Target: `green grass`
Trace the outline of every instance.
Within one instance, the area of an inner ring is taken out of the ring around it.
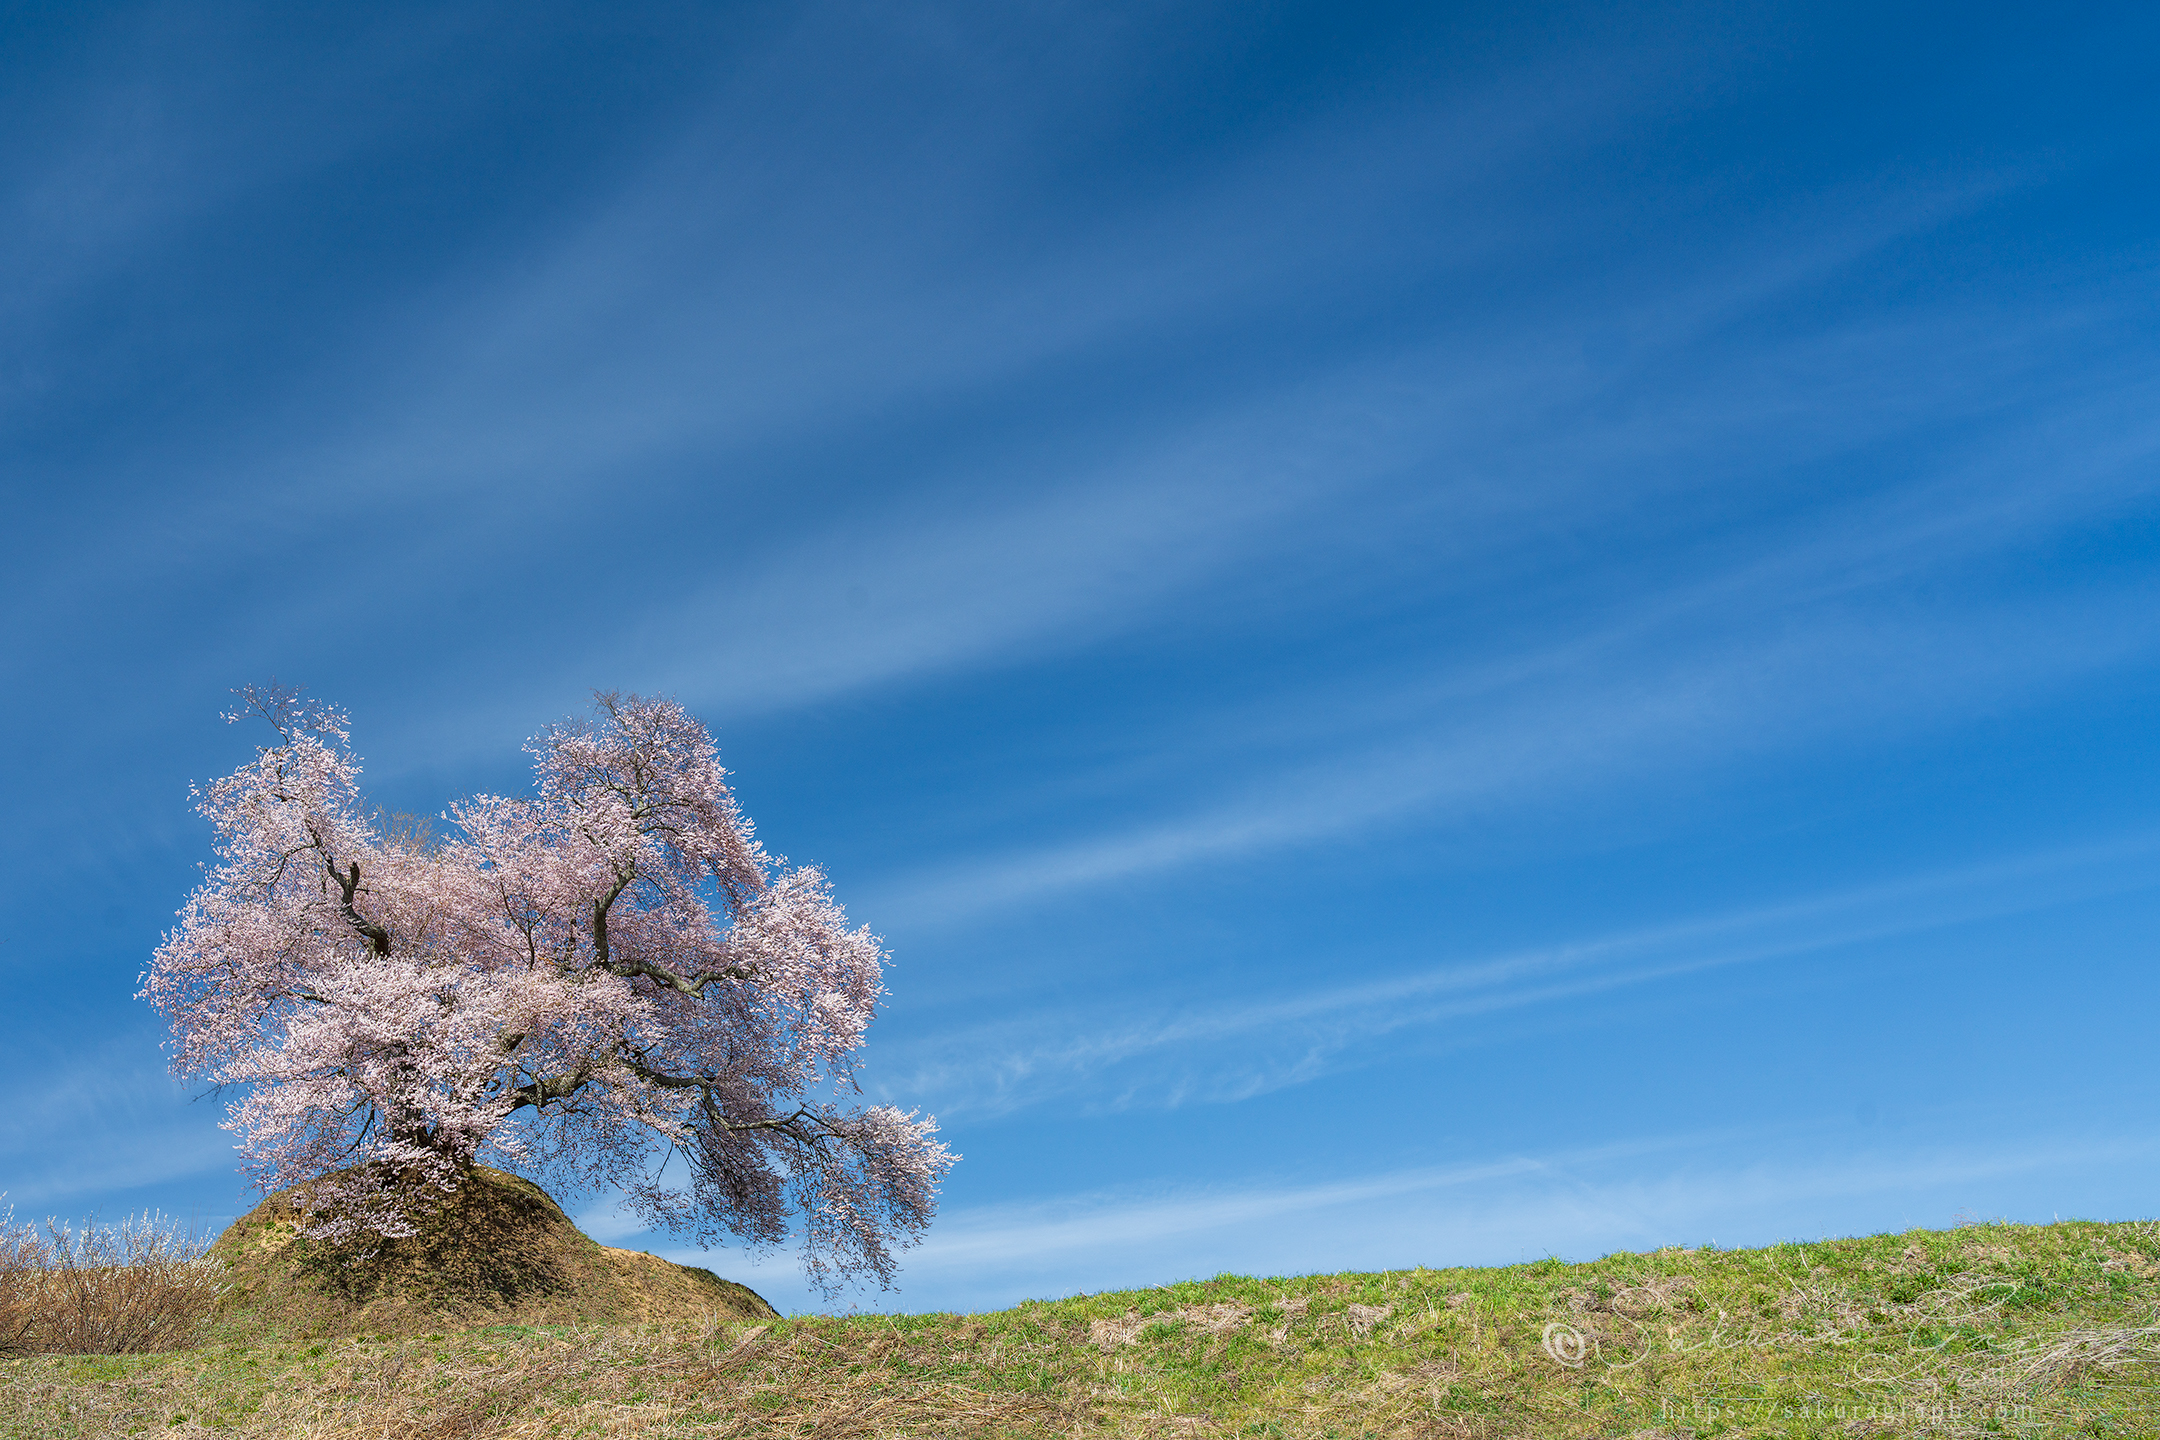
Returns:
[[[1034,1435],[1320,1437],[2031,1435],[2160,1436],[2160,1226],[2071,1222],[2041,1227],[1996,1225],[1735,1251],[1669,1249],[1588,1263],[1260,1279],[1233,1277],[1021,1306],[985,1315],[798,1317],[761,1326],[723,1324],[597,1328],[507,1326],[422,1339],[352,1338],[240,1344],[230,1337],[164,1356],[27,1359],[0,1365],[0,1435],[51,1440],[107,1434],[445,1437]]]

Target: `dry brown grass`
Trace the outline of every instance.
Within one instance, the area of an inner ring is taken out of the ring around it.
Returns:
[[[208,1353],[153,1370],[120,1371],[96,1362],[48,1362],[0,1379],[0,1435],[77,1440],[142,1432],[178,1435],[232,1433],[295,1440],[532,1440],[560,1436],[691,1437],[707,1440],[778,1436],[825,1440],[924,1434],[982,1438],[1068,1432],[1088,1415],[1086,1405],[1058,1393],[1016,1393],[954,1377],[941,1337],[868,1322],[778,1323],[755,1326],[646,1325],[517,1334],[487,1333],[423,1341],[326,1343],[287,1352],[258,1367],[245,1352]]]
[[[0,1219],[0,1354],[129,1354],[174,1350],[199,1343],[220,1290],[218,1267],[205,1261],[208,1242],[159,1218],[144,1214],[112,1227],[76,1227],[50,1219],[41,1227],[15,1223],[11,1213]]]

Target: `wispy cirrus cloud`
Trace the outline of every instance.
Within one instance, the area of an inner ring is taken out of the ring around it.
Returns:
[[[2132,375],[1992,430],[1985,445],[1936,445],[1910,478],[1778,527],[1773,542],[1736,546],[1660,576],[1607,575],[1613,592],[1520,621],[1514,646],[1480,645],[1371,675],[1339,673],[1284,700],[1192,717],[1188,733],[1163,735],[1164,754],[1190,750],[1193,773],[1216,776],[1213,796],[1186,787],[1147,806],[1122,831],[1051,839],[979,860],[959,857],[888,879],[875,893],[880,912],[912,926],[950,924],[1059,893],[1225,861],[1408,822],[1435,823],[1667,771],[1856,735],[1912,733],[1982,705],[2024,702],[2109,669],[2146,662],[2160,636],[2146,582],[2096,572],[2091,580],[2009,597],[1991,589],[2036,551],[2150,512],[2160,431],[2151,421],[2154,382]],[[1232,589],[1245,623],[1315,596],[1294,578],[1317,551],[1341,562],[1357,549],[1345,531],[1384,532],[1404,518],[1359,502],[1353,469],[1330,516],[1310,502],[1327,489],[1285,486],[1275,513],[1214,551],[1167,526],[1163,538],[1185,558],[1239,560],[1239,544],[1284,544],[1273,594]],[[1454,507],[1461,533],[1419,547],[1431,604],[1456,594],[1449,566],[1471,571],[1460,593],[1502,585],[1559,512],[1596,524],[1600,500],[1558,486],[1536,497],[1554,513],[1471,485]],[[1016,642],[1029,626],[984,599],[924,612],[923,631],[956,662],[973,646]],[[1351,604],[1348,588],[1397,582],[1391,556],[1369,541],[1366,567],[1341,566],[1323,582],[1328,604]],[[1149,571],[1134,593],[1158,607],[1206,572],[1202,564]],[[866,631],[867,643],[900,674],[941,660],[889,632]],[[1054,573],[1056,560],[1019,543],[1015,576]],[[2106,444],[2065,449],[2064,430],[2107,434]],[[958,560],[932,543],[900,553]],[[1100,627],[1120,623],[1107,605],[1090,617]],[[722,667],[725,674],[773,673],[754,664]]]
[[[486,273],[392,305],[353,349],[372,358],[371,374],[325,382],[341,403],[297,434],[268,426],[247,450],[198,456],[218,485],[176,484],[98,531],[94,557],[64,538],[22,574],[134,594],[201,582],[207,550],[234,584],[302,545],[390,529],[424,585],[370,597],[370,633],[438,625],[452,586],[487,591],[535,568],[520,546],[568,528],[619,532],[625,486],[675,525],[716,535],[704,582],[645,589],[631,574],[612,577],[604,622],[546,590],[530,602],[562,627],[542,666],[522,654],[419,746],[439,757],[477,728],[518,733],[597,679],[671,691],[733,716],[751,716],[1092,644],[1178,609],[1206,618],[1260,572],[1296,575],[1339,563],[1355,590],[1361,552],[1394,522],[1406,475],[1451,513],[1433,564],[1534,544],[1561,512],[1580,525],[1630,504],[1610,468],[1672,465],[1676,448],[1759,444],[1820,396],[1827,368],[1853,404],[1820,443],[1835,448],[1911,418],[1915,356],[1942,336],[1846,333],[1832,368],[1817,337],[1741,373],[1700,372],[1682,424],[1614,403],[1629,373],[1714,344],[1723,329],[1859,256],[1984,203],[2018,180],[1999,177],[1781,220],[1775,233],[1726,238],[1685,281],[1578,300],[1547,319],[1466,313],[1441,341],[1329,343],[1293,370],[1234,374],[1156,405],[1127,405],[1113,435],[1091,414],[1064,411],[973,452],[877,462],[886,492],[815,510],[811,525],[772,521],[775,456],[825,456],[824,469],[869,462],[833,437],[890,434],[912,413],[980,412],[987,436],[1000,409],[1039,409],[1044,386],[1173,359],[1181,313],[1200,331],[1319,267],[1355,289],[1360,229],[1337,204],[1279,217],[1247,265],[1224,263],[1202,239],[1250,232],[1285,172],[1332,176],[1365,207],[1418,203],[1461,215],[1444,236],[1373,222],[1396,245],[1417,234],[1417,265],[1443,274],[1520,243],[1527,221],[1451,205],[1518,153],[1655,94],[1656,69],[1599,65],[1594,85],[1524,79],[1424,115],[1366,114],[1287,134],[1208,186],[1161,192],[1094,232],[982,266],[963,216],[926,204],[887,217],[893,264],[910,278],[819,259],[848,238],[831,214],[756,204],[764,186],[792,187],[793,164],[734,144],[735,112],[694,118],[575,222],[544,231]],[[226,670],[352,623],[350,600],[287,595],[208,641]],[[1583,365],[1580,332],[1603,322],[1638,336],[1621,373]],[[1001,162],[998,141],[968,132],[946,165],[956,194]],[[1429,147],[1374,143],[1408,126],[1433,132]],[[714,165],[744,168],[745,186],[711,186]],[[807,42],[810,26],[760,40],[781,50]]]
[[[1959,347],[1970,371],[2010,365],[2048,339],[2005,317],[1931,315],[1894,327],[1797,336],[1736,374],[1704,369],[1679,382],[1693,392],[1684,415],[1642,413],[1614,397],[1615,378],[1583,367],[1574,318],[1564,334],[1456,337],[1436,347],[1329,359],[1314,374],[1221,396],[1133,431],[1105,453],[1084,445],[1077,456],[1013,451],[960,462],[888,505],[872,504],[641,617],[631,636],[606,640],[610,658],[713,710],[742,717],[1069,652],[1178,615],[1182,626],[1260,625],[1315,605],[1367,603],[1382,584],[1449,594],[1452,571],[1495,581],[1561,532],[1622,523],[1656,477],[1728,468],[1739,485],[1773,444],[1787,467],[1943,423],[1987,403],[1970,372],[1943,389],[1926,356]],[[1745,589],[1758,599],[1811,568],[1819,585],[1851,588],[1943,562],[2024,522],[2121,493],[2124,477],[2055,474],[2045,502],[2023,476],[1979,475],[2019,445],[1996,436],[1985,462],[1950,452],[1843,532],[1835,557],[1794,550],[1709,582],[1690,575],[1622,621],[1639,629],[1673,608],[1708,608]],[[1874,227],[1775,250],[1680,295],[1641,348],[1639,365],[1703,365],[1688,352],[1774,296],[1940,216],[1924,207]],[[2113,426],[2119,454],[2081,454],[2072,464],[2095,469],[2144,459],[2156,442]],[[2119,420],[2149,396],[2084,395]],[[2029,432],[2077,422],[2076,403],[2025,423]],[[1415,573],[1387,535],[1414,536]],[[1816,417],[1807,435],[1794,436],[1790,422],[1803,409]]]
[[[1064,1002],[1053,1012],[879,1048],[875,1073],[878,1089],[928,1103],[952,1121],[988,1119],[1047,1105],[1104,1111],[1241,1101],[1343,1072],[1388,1063],[1392,1038],[1432,1046],[1432,1028],[1505,1012],[1524,1011],[1722,968],[1794,961],[2160,886],[2151,873],[2160,835],[2140,832],[2105,843],[2035,853],[1765,905],[1432,966],[1399,969],[1384,978],[1297,991],[1235,1004],[1167,1003],[1146,1019],[1134,1019],[1129,1001],[1096,1012]]]
[[[872,887],[868,901],[893,924],[921,928],[959,925],[1010,907],[1114,883],[1163,881],[1181,872],[1401,825],[1440,826],[1631,783],[1712,757],[1720,763],[1855,732],[1911,731],[1991,700],[2015,700],[2108,668],[2149,658],[2160,644],[2160,620],[2142,589],[1925,618],[1842,614],[1772,639],[1727,636],[1686,656],[1596,655],[1594,647],[1565,643],[1551,659],[1507,661],[1505,677],[1456,676],[1400,688],[1379,705],[1407,718],[1397,733],[1373,738],[1355,718],[1343,727],[1364,743],[1317,761],[1269,769],[1250,788],[1110,832],[922,868]],[[1483,690],[1461,720],[1436,702],[1464,689]],[[1236,735],[1211,736],[1220,755]],[[1420,734],[1410,717],[1433,716]]]
[[[231,1137],[214,1125],[223,1112],[215,1104],[175,1115],[183,1090],[140,1044],[113,1040],[86,1052],[60,1057],[27,1044],[17,1048],[16,1060],[42,1062],[34,1071],[26,1066],[12,1081],[10,1104],[0,1114],[0,1189],[15,1206],[66,1211],[88,1197],[160,1185],[237,1167]]]

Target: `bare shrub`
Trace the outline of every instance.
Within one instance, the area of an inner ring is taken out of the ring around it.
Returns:
[[[77,1226],[51,1219],[41,1228],[15,1222],[11,1210],[0,1217],[0,1354],[121,1354],[181,1349],[197,1341],[219,1292],[216,1265],[206,1259],[207,1240],[148,1212],[113,1226]]]
[[[0,1213],[0,1357],[28,1353],[37,1307],[37,1300],[48,1265],[45,1250],[35,1228],[15,1222],[12,1209]]]

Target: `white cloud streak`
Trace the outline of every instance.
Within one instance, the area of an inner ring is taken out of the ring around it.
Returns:
[[[0,1188],[17,1207],[67,1208],[109,1193],[163,1184],[237,1167],[231,1138],[209,1123],[222,1109],[185,1111],[182,1091],[158,1066],[143,1063],[140,1048],[115,1042],[64,1063],[44,1064],[24,1046],[3,1077],[12,1100],[0,1117]]]
[[[1467,710],[1474,717],[1267,774],[1246,793],[1113,832],[929,868],[885,880],[862,902],[895,926],[931,929],[1113,881],[1163,881],[1186,869],[1311,845],[1397,823],[1451,824],[1482,814],[1537,804],[1554,795],[1625,784],[1713,757],[1721,762],[1862,731],[1877,737],[1933,724],[1991,700],[2016,699],[2116,665],[2147,660],[2160,644],[2160,612],[2141,589],[2012,610],[1975,608],[1929,620],[1841,614],[1776,639],[1734,638],[1685,656],[1601,656],[1578,642],[1509,667],[1516,672]],[[1414,685],[1382,699],[1380,708],[1413,713],[1440,709],[1428,697],[1490,682],[1459,676]],[[1217,755],[1235,748],[1218,734]]]
[[[611,503],[654,456],[698,456],[722,492],[752,455],[982,393],[1078,352],[1151,344],[1186,307],[1236,313],[1315,265],[1332,273],[1356,238],[1340,206],[1316,205],[1297,243],[1262,246],[1266,267],[1135,261],[1206,253],[1198,237],[1246,233],[1284,173],[1331,175],[1358,196],[1471,194],[1523,147],[1601,128],[1607,112],[1655,94],[1655,65],[1640,56],[1628,83],[1562,84],[1531,76],[1447,114],[1359,116],[1284,138],[1232,175],[1119,219],[1131,235],[1055,246],[995,275],[949,250],[963,221],[931,205],[894,222],[909,281],[825,263],[834,217],[815,208],[743,225],[763,184],[794,186],[792,166],[732,144],[730,115],[711,116],[601,203],[602,212],[472,285],[399,312],[360,351],[406,356],[341,410],[268,453],[214,457],[215,492],[179,484],[160,502],[99,528],[95,560],[63,545],[42,562],[52,577],[131,590],[201,573],[206,538],[235,572],[270,565],[302,536],[342,530],[357,486],[381,518],[412,497],[517,495],[516,512],[555,530]],[[1411,469],[1556,468],[1568,477],[1513,497],[1487,482],[1446,484],[1465,555],[1530,539],[1525,512],[1589,518],[1626,500],[1599,470],[1625,455],[1670,458],[1673,436],[1753,435],[1809,397],[1768,391],[1697,395],[1685,425],[1565,415],[1611,385],[1574,359],[1580,318],[1471,331],[1417,351],[1316,360],[1316,373],[1258,384],[1121,439],[1093,464],[1025,449],[897,480],[897,493],[741,551],[729,536],[719,582],[687,593],[621,598],[628,624],[557,644],[546,669],[458,716],[458,729],[529,728],[533,705],[602,677],[673,692],[739,717],[1093,642],[1190,603],[1210,584],[1386,525],[1354,498]],[[1628,297],[1648,354],[1678,355],[1772,298],[1881,245],[1985,201],[2003,182],[1992,180],[1851,218],[1784,221],[1705,265],[1711,276]],[[226,636],[227,669],[351,617],[290,597]],[[468,526],[417,526],[400,544],[416,568],[455,576],[475,559]],[[1470,255],[1518,240],[1493,220],[1447,240]],[[1891,386],[1839,423],[1833,446],[1876,424]],[[373,603],[437,614],[443,596],[426,584]],[[1432,144],[1405,149],[1372,143],[1410,123],[1436,127]],[[1004,477],[988,510],[940,494],[979,491],[987,474]],[[1000,164],[995,143],[975,135],[962,167]],[[1872,356],[1876,369],[1925,374],[1905,357]],[[1558,420],[1560,438],[1523,447],[1523,437]],[[733,166],[750,166],[746,186],[714,183]],[[1423,238],[1420,265],[1454,264]],[[664,512],[666,481],[638,481]],[[872,598],[867,615],[846,608],[851,588]],[[439,757],[448,736],[414,738]],[[819,323],[795,312],[814,295]],[[742,274],[767,278],[747,297]]]
[[[912,1044],[888,1042],[877,1051],[877,1088],[931,1106],[949,1121],[992,1118],[1051,1103],[1103,1110],[1237,1102],[1386,1059],[1384,1040],[1475,1016],[1528,1009],[1714,969],[1786,961],[2151,888],[2160,835],[2139,834],[2105,844],[2050,851],[1566,943],[1453,962],[1383,978],[1228,1006],[1166,1006],[1151,1020],[1133,1021],[1128,1004],[1097,1014],[1061,1006],[1055,1020],[1007,1021]]]

